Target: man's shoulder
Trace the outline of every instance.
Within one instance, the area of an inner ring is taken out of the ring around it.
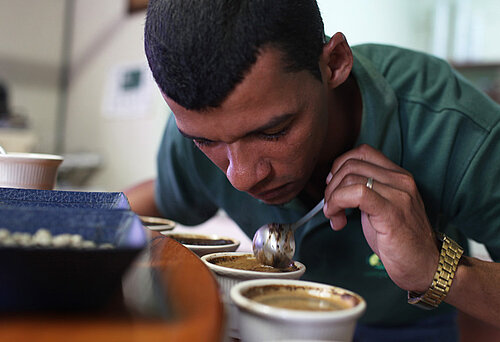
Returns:
[[[362,51],[366,54],[375,54],[391,52],[414,53],[423,53],[413,49],[411,49],[396,45],[387,44],[379,43],[363,43],[361,44],[353,45],[352,48],[353,50]]]
[[[435,56],[426,52],[395,45],[372,43],[363,43],[365,44],[353,45],[352,50],[356,53],[360,54],[371,60],[374,64],[384,63],[388,58],[391,59],[397,57],[399,61],[408,59],[410,60],[421,59],[434,62],[438,61],[446,64],[446,62]]]
[[[365,44],[352,47],[357,61],[366,68],[371,68],[387,82],[400,102],[419,104],[436,113],[446,110],[452,110],[484,127],[489,127],[498,120],[498,104],[496,104],[456,71],[447,61],[427,53],[394,46],[377,44]],[[480,107],[482,113],[477,112]]]
[[[437,79],[446,80],[453,72],[450,64],[446,61],[428,53],[397,46],[378,44],[361,44],[352,47],[355,56],[359,58],[367,60],[391,83],[405,82],[409,79],[413,79],[417,75],[421,75],[423,80],[427,80],[432,83]]]

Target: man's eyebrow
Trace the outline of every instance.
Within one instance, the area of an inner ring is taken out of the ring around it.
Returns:
[[[260,133],[264,131],[272,128],[288,120],[295,115],[292,113],[287,113],[277,116],[273,117],[273,118],[263,125],[245,134],[244,136],[252,135],[253,134]],[[178,127],[178,132],[179,130],[180,134],[189,139],[196,140],[201,140],[209,142],[214,142],[214,141],[203,137],[199,137],[190,135],[184,132],[179,128]]]
[[[212,140],[206,138],[193,136],[188,134],[184,132],[179,128],[178,127],[178,132],[179,130],[180,134],[189,139],[194,140],[201,140],[209,142],[212,142]]]
[[[249,135],[262,132],[275,127],[284,122],[285,122],[295,115],[292,113],[287,113],[277,116],[273,117],[270,121],[246,134],[247,135]]]

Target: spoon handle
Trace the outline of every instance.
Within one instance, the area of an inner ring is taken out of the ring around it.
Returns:
[[[315,207],[300,219],[291,226],[291,229],[294,230],[299,227],[301,226],[308,221],[322,209],[324,205],[324,199],[322,199]]]

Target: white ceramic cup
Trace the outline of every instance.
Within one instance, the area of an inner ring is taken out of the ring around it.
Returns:
[[[253,253],[237,252],[222,252],[204,255],[201,258],[207,266],[214,274],[218,282],[220,288],[223,301],[226,307],[226,321],[227,333],[229,337],[240,338],[239,334],[238,319],[238,310],[234,305],[230,298],[230,292],[233,286],[247,280],[272,278],[275,279],[299,279],[304,273],[306,269],[305,265],[297,261],[293,261],[297,269],[293,271],[273,273],[269,272],[250,271],[221,266],[215,264],[209,261],[226,256],[253,256]]]
[[[261,279],[242,282],[233,287],[230,294],[231,299],[238,309],[239,331],[242,340],[248,342],[259,341],[289,341],[293,340],[310,341],[352,341],[357,320],[366,311],[366,303],[362,297],[350,291],[337,287],[319,283],[297,280],[269,279]],[[278,297],[289,305],[295,301],[316,308],[308,310],[301,308],[284,308],[268,304],[275,301]],[[335,301],[340,301],[342,308],[333,309]],[[266,301],[258,298],[264,293],[268,296]],[[281,294],[277,294],[280,290]]]
[[[63,162],[63,157],[57,155],[34,153],[9,153],[5,154],[0,154],[0,187],[25,188],[33,189],[52,190],[55,186],[58,167]]]

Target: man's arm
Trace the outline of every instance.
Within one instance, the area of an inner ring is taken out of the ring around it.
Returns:
[[[325,216],[329,218],[333,229],[340,230],[346,225],[345,208],[357,208],[361,210],[363,232],[368,243],[372,249],[380,258],[393,282],[404,290],[420,293],[427,292],[437,268],[439,257],[439,249],[436,243],[436,237],[428,220],[424,205],[411,174],[393,163],[378,151],[364,144],[348,152],[335,161],[327,181],[324,210]],[[459,265],[445,301],[467,314],[500,327],[500,264],[463,256]],[[368,187],[367,179],[374,178],[373,186]]]
[[[498,263],[480,260],[476,258],[463,256],[459,265],[449,293],[445,300],[448,303],[456,307],[462,311],[472,316],[494,325],[500,328],[500,295],[499,291],[500,281],[500,264]]]
[[[155,201],[155,197],[154,193],[155,187],[155,179],[151,179],[132,186],[128,188],[123,191],[127,197],[133,211],[139,215],[149,216],[160,217],[162,216],[157,207]]]

